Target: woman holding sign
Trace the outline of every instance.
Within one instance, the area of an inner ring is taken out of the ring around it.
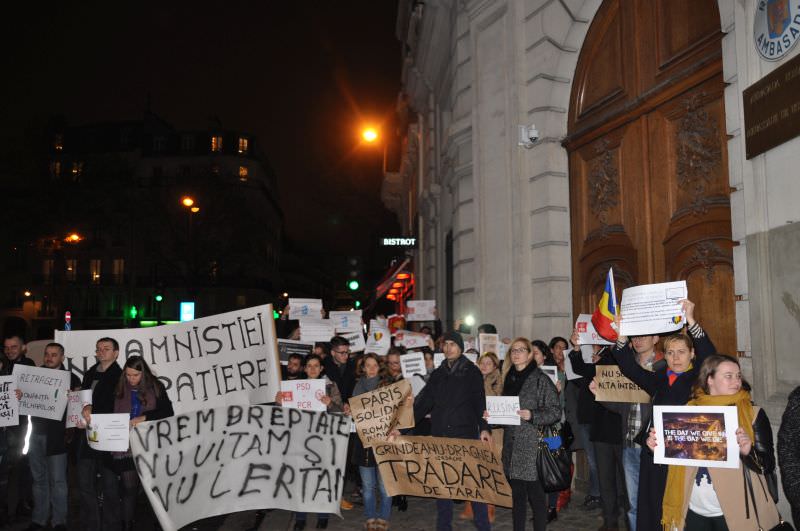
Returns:
[[[671,335],[664,339],[664,347],[666,366],[659,367],[652,372],[640,366],[636,361],[636,355],[627,337],[619,335],[612,354],[623,374],[639,386],[651,396],[653,405],[685,405],[692,396],[692,388],[698,377],[699,369],[705,359],[716,353],[716,349],[708,336],[694,317],[694,303],[685,299],[682,303],[682,309],[686,318],[688,334],[679,333]],[[661,528],[662,513],[661,509],[667,478],[667,467],[654,463],[652,453],[642,451],[640,459],[640,472],[637,505],[637,530],[650,531]],[[618,329],[622,317],[618,311],[615,321]]]
[[[392,505],[392,497],[387,494],[379,473],[372,448],[365,448],[360,439],[356,437],[356,458],[359,465],[359,472],[362,482],[365,522],[364,527],[365,531],[384,531],[388,529]],[[392,383],[386,367],[375,353],[366,353],[358,369],[358,378],[353,391],[354,398],[360,395]],[[376,511],[376,489],[379,494],[380,500]]]
[[[780,523],[780,517],[771,492],[777,493],[777,482],[770,483],[769,478],[774,480],[775,460],[771,427],[764,410],[753,406],[748,386],[743,381],[738,360],[726,355],[712,355],[702,363],[694,390],[694,397],[686,405],[703,406],[736,406],[739,424],[735,434],[740,453],[739,468],[724,468],[669,465],[665,492],[663,499],[663,529],[684,529],[688,531],[721,530],[739,531],[762,529],[772,529]],[[656,432],[652,429],[646,443],[651,450],[656,447]]]
[[[163,419],[174,415],[172,404],[163,385],[158,381],[143,358],[139,356],[130,356],[124,365],[123,374],[116,387],[114,413],[129,413],[131,428],[144,421]],[[136,499],[140,483],[130,451],[113,454],[114,470],[120,473],[124,530],[134,530],[134,519],[136,507]]]
[[[311,354],[306,357],[305,373],[308,379],[324,379],[326,392],[319,400],[325,405],[329,413],[333,412],[338,413],[343,412],[342,398],[337,385],[324,375],[322,361],[321,357],[315,354]],[[305,529],[307,517],[307,513],[303,512],[294,513],[296,518],[294,529],[299,531]],[[317,517],[317,528],[322,529],[327,529],[329,515],[326,513],[319,513]],[[279,392],[276,397],[276,402],[281,404],[281,393]]]
[[[524,531],[527,518],[526,504],[530,503],[534,518],[534,531],[543,531],[547,524],[547,500],[537,472],[537,459],[540,429],[558,422],[561,418],[561,411],[558,394],[550,378],[539,369],[534,357],[532,344],[527,338],[517,338],[512,343],[509,350],[511,365],[505,377],[502,396],[519,396],[521,422],[519,426],[505,426],[502,457],[504,468],[512,489],[512,518],[514,531]]]

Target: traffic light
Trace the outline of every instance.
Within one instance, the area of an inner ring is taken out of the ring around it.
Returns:
[[[157,293],[154,298],[155,302],[159,303],[163,301],[163,295],[159,293]]]
[[[352,291],[356,291],[358,290],[360,285],[358,281],[359,280],[349,280],[347,284],[348,288]]]
[[[129,318],[134,320],[137,318],[138,314],[138,310],[136,306],[135,305],[131,305],[128,311]]]
[[[356,300],[354,303],[354,307],[357,309],[361,308],[361,302],[360,300]]]

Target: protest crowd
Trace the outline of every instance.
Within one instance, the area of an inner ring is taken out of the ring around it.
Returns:
[[[113,331],[81,331],[92,343],[95,355],[80,379],[66,369],[65,356],[75,354],[67,332],[46,346],[42,367],[34,367],[21,336],[5,337],[0,382],[0,401],[9,414],[0,415],[0,526],[29,521],[28,529],[142,530],[136,504],[147,498],[159,526],[172,530],[209,515],[255,509],[255,530],[277,509],[293,510],[292,529],[324,528],[342,511],[361,511],[363,530],[382,531],[392,528],[392,513],[412,510],[420,497],[436,498],[436,514],[429,514],[430,529],[451,530],[456,520],[471,521],[478,530],[489,530],[502,511],[509,511],[514,530],[543,530],[565,510],[600,512],[600,530],[727,530],[791,529],[788,517],[800,523],[800,387],[791,394],[775,444],[766,411],[754,403],[737,358],[715,350],[712,330],[703,329],[690,298],[680,298],[671,330],[640,328],[626,336],[625,298],[619,306],[609,283],[597,309],[579,318],[573,331],[551,338],[503,337],[492,323],[472,328],[456,322],[453,330],[444,330],[435,311],[421,320],[410,315],[374,316],[365,323],[360,312],[327,312],[318,304],[292,300],[275,323],[274,342],[258,317],[230,320],[239,322],[176,333],[167,363],[209,363],[208,369],[161,371],[168,366],[153,353],[163,344],[114,336]],[[224,331],[232,344],[241,332],[240,351],[277,345],[273,360],[222,366],[223,343],[208,330]],[[211,388],[251,397],[241,405],[215,400]],[[588,472],[579,498],[575,472],[579,462]],[[68,518],[70,492],[76,491],[80,513]],[[778,513],[779,495],[786,495],[793,515]],[[186,502],[201,491],[210,493],[204,507]],[[275,363],[276,382],[269,383],[269,363]],[[250,459],[278,454],[276,461]]]

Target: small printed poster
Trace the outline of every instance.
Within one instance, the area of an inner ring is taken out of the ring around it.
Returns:
[[[658,464],[705,467],[738,468],[740,459],[738,446],[735,433],[738,426],[737,408],[733,406],[653,406],[653,419],[656,432],[657,444],[654,450],[654,462]]]
[[[416,374],[425,375],[426,373],[424,354],[421,352],[414,352],[406,354],[400,356],[400,360],[403,377],[407,379]]]
[[[289,381],[281,381],[282,405],[284,407],[316,411],[326,411],[327,407],[320,399],[325,396],[325,378],[317,379],[295,380]]]
[[[91,423],[86,430],[86,435],[89,446],[94,450],[116,452],[126,452],[129,448],[130,416],[127,412],[117,414],[91,414]]]

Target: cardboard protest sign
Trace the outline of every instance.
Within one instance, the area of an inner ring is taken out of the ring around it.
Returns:
[[[351,415],[355,423],[356,432],[364,445],[369,446],[376,440],[386,438],[391,430],[409,428],[414,427],[413,405],[409,404],[407,400],[411,393],[411,384],[406,380],[401,380],[393,384],[379,388],[373,391],[352,397],[348,401],[351,411]]]
[[[138,355],[143,357],[165,387],[176,413],[207,407],[237,403],[264,403],[272,401],[279,389],[280,371],[271,305],[263,305],[166,326],[109,330],[55,331],[55,341],[65,346],[68,368],[79,377],[96,362],[95,351],[97,339],[110,336],[119,342],[120,352],[117,362],[122,365],[129,356]]]
[[[18,418],[19,410],[19,404],[16,395],[16,378],[13,376],[0,377],[0,427],[15,426],[19,424]]]
[[[486,421],[490,424],[501,425],[520,425],[520,421],[521,417],[517,413],[520,409],[519,396],[486,396],[486,408],[489,415]]]
[[[673,282],[635,286],[624,289],[620,306],[621,316],[620,329],[619,333],[624,336],[651,335],[681,330],[685,323],[685,318],[680,301],[686,298],[688,293],[686,280]]]
[[[319,400],[326,395],[325,384],[326,380],[323,377],[318,379],[307,379],[301,380],[281,381],[282,406],[285,407],[317,411],[327,411],[327,406]]]
[[[321,311],[323,306],[321,299],[289,298],[288,303],[290,309],[288,318],[294,320],[308,317],[313,318],[319,318],[322,316]]]
[[[339,514],[351,420],[343,415],[268,406],[231,406],[180,414],[163,420],[140,423],[131,432],[131,449],[142,484],[164,531],[174,531],[194,521],[224,513],[270,508],[297,511]]]
[[[354,332],[338,333],[337,335],[346,339],[347,339],[350,345],[350,352],[363,352],[366,347],[364,336],[360,329]]]
[[[89,445],[93,450],[103,451],[124,452],[129,449],[130,417],[129,413],[122,413],[118,414],[91,414],[91,423],[87,428],[85,433]]]
[[[83,428],[85,427],[85,421],[83,420],[82,413],[83,406],[80,391],[70,391],[68,394],[67,407],[66,428],[78,427]]]
[[[729,468],[738,468],[740,459],[739,448],[735,433],[739,425],[736,406],[653,406],[653,418],[657,441],[657,445],[654,450],[654,463],[687,466]]]
[[[436,300],[410,300],[406,302],[406,318],[408,322],[417,321],[432,321],[436,320]]]
[[[362,310],[343,311],[329,311],[329,318],[333,323],[335,332],[338,334],[357,332],[362,332]]]
[[[579,335],[579,343],[582,345],[590,345],[594,344],[603,345],[611,345],[615,343],[606,340],[597,332],[591,320],[592,314],[580,314],[576,320],[575,327]]]
[[[277,341],[279,357],[281,364],[286,365],[291,354],[298,354],[304,357],[312,353],[314,348],[314,343],[283,339],[278,339]]]
[[[22,391],[22,396],[19,401],[19,414],[32,416],[55,420],[62,420],[67,402],[67,393],[69,392],[70,376],[68,372],[58,369],[52,369],[15,364],[12,373],[17,382],[17,388]]]
[[[616,402],[649,403],[651,396],[629,379],[624,376],[617,365],[596,365],[596,384],[597,392],[594,398],[598,401],[607,402]]]
[[[512,507],[511,489],[503,471],[503,466],[494,447],[478,440],[431,437],[404,436],[396,438],[394,442],[380,441],[373,444],[374,455],[388,496],[405,495],[474,501],[507,507]]]
[[[389,330],[386,326],[382,325],[376,320],[371,320],[365,351],[375,353],[379,355],[386,355],[388,352],[391,345],[391,336]]]
[[[415,374],[425,375],[427,371],[425,365],[425,358],[423,352],[414,352],[406,354],[400,356],[400,362],[403,378],[409,378]]]
[[[395,333],[395,344],[409,349],[426,347],[430,347],[430,335],[416,332],[412,332],[405,330],[400,330]]]
[[[485,353],[490,352],[497,354],[499,349],[498,345],[501,344],[499,334],[478,334],[478,341],[479,347],[478,351],[481,355]]]

